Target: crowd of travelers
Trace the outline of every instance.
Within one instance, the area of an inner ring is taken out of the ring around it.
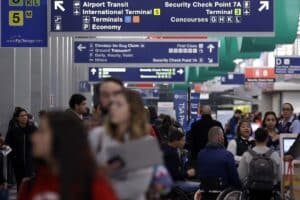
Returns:
[[[37,122],[24,108],[16,107],[5,137],[1,135],[0,140],[1,150],[8,152],[6,169],[0,168],[8,173],[0,175],[0,180],[4,189],[17,184],[18,200],[82,200],[95,199],[104,200],[183,199],[217,199],[222,193],[239,192],[241,199],[261,200],[276,199],[276,195],[280,189],[281,173],[281,164],[279,139],[281,133],[300,133],[300,121],[294,113],[293,105],[289,103],[284,103],[279,117],[272,111],[263,114],[259,112],[252,114],[236,110],[234,114],[225,127],[212,117],[211,107],[207,105],[199,107],[199,116],[191,125],[190,130],[185,132],[180,124],[170,116],[163,114],[158,115],[155,107],[146,107],[138,92],[125,88],[121,80],[114,78],[109,78],[94,86],[93,110],[90,114],[86,97],[80,94],[74,94],[70,99],[68,109],[63,111],[40,111]],[[298,139],[285,156],[286,162],[295,159],[299,156]],[[252,127],[253,123],[260,125],[255,131]],[[3,162],[3,155],[0,161]]]

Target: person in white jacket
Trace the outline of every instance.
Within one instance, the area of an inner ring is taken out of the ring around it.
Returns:
[[[240,160],[244,152],[245,152],[250,148],[252,148],[255,144],[252,137],[251,136],[252,131],[251,127],[251,123],[247,120],[243,120],[239,122],[237,129],[237,137],[235,140],[231,140],[228,145],[227,150],[233,154],[236,162],[239,163]]]
[[[148,137],[147,128],[147,122],[146,115],[144,112],[144,107],[143,102],[139,94],[134,91],[126,89],[115,96],[110,107],[108,115],[104,127],[97,128],[91,131],[89,135],[90,144],[93,152],[95,153],[96,159],[99,166],[108,170],[108,174],[111,175],[116,174],[120,169],[122,164],[120,160],[111,163],[111,156],[108,149],[112,147],[117,147],[127,143],[133,140],[143,139],[147,140],[152,138]],[[133,200],[141,200],[145,199],[145,194],[150,185],[153,174],[153,166],[126,173],[124,177],[111,176],[112,185],[120,199]],[[146,154],[144,159],[147,160]],[[136,149],[138,152],[140,149]]]

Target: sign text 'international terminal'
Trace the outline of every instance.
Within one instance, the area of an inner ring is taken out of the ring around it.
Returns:
[[[5,47],[47,47],[48,36],[47,33],[47,0],[2,0],[1,11],[1,44],[0,46]]]
[[[190,1],[180,0],[115,0],[51,0],[51,32],[89,32],[114,33],[128,33],[138,35],[148,33],[203,33],[219,35],[234,35],[269,36],[274,35],[274,0],[194,0]]]
[[[180,66],[184,67],[189,64],[194,64],[198,66],[218,66],[218,41],[207,41],[203,42],[75,42],[74,49],[75,54],[74,63],[95,63],[115,65],[117,66],[136,67],[138,63],[140,66],[160,67],[167,66]]]
[[[98,82],[105,78],[116,77],[121,79],[125,82],[161,82],[165,83],[180,82],[184,82],[185,80],[185,69],[183,68],[137,68],[115,67],[111,68],[105,67],[104,68],[98,67],[90,67],[89,70],[89,81],[94,82]]]
[[[278,74],[300,74],[300,57],[276,57],[275,60],[275,73]]]

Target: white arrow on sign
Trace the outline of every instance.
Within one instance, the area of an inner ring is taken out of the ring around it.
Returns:
[[[176,72],[181,75],[184,73],[184,70],[182,69],[180,69]]]
[[[58,0],[54,1],[54,9],[57,10],[59,9],[60,10],[63,12],[65,11],[65,9],[63,5],[64,4],[63,0]]]
[[[210,53],[212,53],[214,48],[216,47],[212,44],[209,44],[207,48],[208,48]]]
[[[96,68],[92,68],[91,71],[92,75],[94,76],[95,75],[97,71]]]
[[[84,46],[80,43],[77,47],[77,48],[80,52],[88,47]]]
[[[269,1],[260,1],[260,5],[261,5],[259,9],[259,12],[262,12],[265,8],[265,10],[269,10]]]

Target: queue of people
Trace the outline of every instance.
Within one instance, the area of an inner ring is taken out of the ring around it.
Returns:
[[[9,167],[15,176],[19,200],[60,199],[66,200],[101,199],[142,200],[147,198],[150,191],[158,194],[154,199],[184,199],[184,196],[178,196],[178,189],[186,194],[200,198],[199,190],[207,192],[207,188],[223,190],[230,188],[241,191],[246,191],[247,199],[270,199],[278,185],[281,177],[281,166],[279,154],[279,134],[284,133],[300,133],[300,123],[293,113],[294,109],[292,105],[288,103],[282,105],[282,116],[279,120],[274,112],[266,112],[263,120],[261,112],[253,117],[244,116],[240,110],[236,111],[224,129],[221,123],[213,119],[210,106],[202,106],[199,113],[201,116],[191,124],[191,128],[186,134],[180,124],[169,116],[164,114],[158,115],[154,107],[145,107],[142,99],[138,92],[125,88],[119,79],[109,78],[95,86],[94,109],[92,114],[87,113],[87,100],[82,94],[75,94],[70,98],[68,110],[53,112],[40,111],[38,124],[30,121],[26,110],[20,107],[16,108],[3,144],[9,146],[12,151],[9,157]],[[295,143],[285,160],[295,159],[299,153]],[[250,121],[258,123],[262,126],[253,132]],[[204,194],[201,199],[206,199]]]

